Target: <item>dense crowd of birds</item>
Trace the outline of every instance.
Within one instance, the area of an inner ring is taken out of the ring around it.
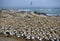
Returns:
[[[2,34],[9,37],[10,36],[16,36],[18,38],[22,37],[26,39],[30,39],[28,40],[33,39],[31,40],[36,39],[40,41],[46,40],[47,41],[60,41],[60,31],[59,33],[60,29],[60,18],[59,20],[60,16],[58,19],[55,17],[50,17],[46,16],[48,17],[41,15],[43,16],[38,15],[33,13],[34,14],[29,13],[31,14],[27,14],[30,12],[24,14],[20,14],[20,12],[16,14],[17,13],[8,13],[10,14],[3,12],[0,14],[1,18],[0,16],[0,34]]]
[[[25,37],[27,39],[37,39],[41,41],[44,39],[53,41],[57,40],[55,41],[60,41],[60,37],[58,33],[59,28],[55,27],[53,27],[47,28],[49,27],[44,28],[40,27],[41,28],[35,28],[37,29],[34,28],[25,26],[21,29],[20,30],[20,31],[17,30],[19,29],[12,26],[3,26],[5,27],[0,26],[0,34],[4,34],[6,36],[14,36],[14,35],[19,38],[20,37]]]

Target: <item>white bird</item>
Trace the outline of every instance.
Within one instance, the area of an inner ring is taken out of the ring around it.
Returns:
[[[39,39],[39,37],[40,36],[36,35],[36,38]]]
[[[42,41],[43,38],[39,38],[40,41]]]
[[[4,27],[2,27],[2,30],[6,28]]]
[[[16,34],[16,35],[19,39],[20,35],[20,34]]]
[[[32,35],[31,39],[35,39],[34,35],[33,37]]]
[[[30,39],[30,35],[28,35],[27,34],[26,39]]]
[[[51,39],[51,41],[54,41],[54,39]]]
[[[46,36],[45,39],[48,40],[50,39]]]
[[[7,29],[7,31],[5,31],[2,33],[6,36],[10,36],[11,31],[10,33]]]
[[[21,35],[22,36],[24,36],[23,32]]]
[[[57,38],[57,41],[59,41],[59,38]]]

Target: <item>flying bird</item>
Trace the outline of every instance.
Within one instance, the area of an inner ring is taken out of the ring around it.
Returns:
[[[30,4],[31,6],[32,4],[32,0]]]

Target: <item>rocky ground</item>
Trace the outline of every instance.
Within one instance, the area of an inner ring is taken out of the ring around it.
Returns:
[[[25,13],[21,13],[21,12],[18,13],[18,12],[14,12],[13,14],[12,12],[10,13],[10,12],[0,12],[0,28],[2,28],[2,27],[7,27],[8,28],[10,26],[10,27],[13,27],[10,29],[14,28],[17,29],[18,31],[21,31],[23,29],[23,27],[27,27],[28,28],[28,32],[30,32],[31,33],[32,32],[32,35],[35,35],[36,36],[37,33],[39,36],[41,36],[42,38],[44,37],[45,38],[46,36],[50,39],[52,37],[52,38],[55,38],[56,37],[56,35],[60,37],[60,17],[55,17],[55,16],[44,16],[44,15],[38,15],[38,14],[35,14],[31,12],[31,13],[25,12]],[[27,41],[25,38],[23,38],[21,39],[21,38],[17,38],[14,36],[13,37],[5,37],[5,36],[0,34],[0,41]],[[37,41],[37,40],[28,40],[28,41]],[[48,33],[48,36],[45,34]],[[50,37],[50,35],[52,36]],[[32,29],[31,29],[32,28]],[[49,37],[48,36],[49,36]]]

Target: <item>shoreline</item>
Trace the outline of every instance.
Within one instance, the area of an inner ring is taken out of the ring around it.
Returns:
[[[18,9],[14,9],[10,8],[12,9],[0,9],[0,10],[4,10],[8,11],[12,10],[18,12],[19,11],[23,11],[30,12],[28,11],[33,12],[35,11],[40,13],[44,13],[48,16],[56,16],[60,17],[60,14],[54,13],[47,13],[46,12],[48,11],[43,12],[38,12],[41,11],[41,9],[34,9],[36,10],[32,9],[25,9],[27,8],[23,9],[25,8]],[[45,10],[43,9],[42,9],[43,11]],[[50,9],[49,8],[49,10],[50,10]]]
[[[10,11],[10,10],[18,12],[21,11],[30,12],[34,12],[34,11],[38,12],[39,11],[37,10],[25,9],[0,9],[0,11],[3,10]],[[60,17],[60,14],[55,13],[57,14],[51,13],[45,13],[47,16],[55,16]],[[39,12],[39,13],[43,13],[45,12]],[[42,15],[43,15],[44,14],[42,14]]]

